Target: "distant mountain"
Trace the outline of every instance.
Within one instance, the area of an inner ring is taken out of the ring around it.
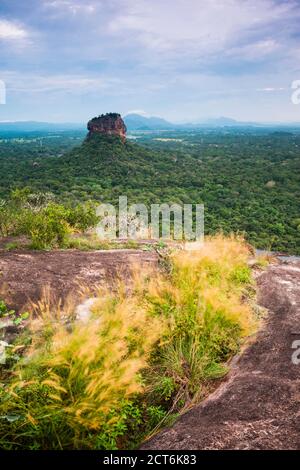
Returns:
[[[129,114],[123,118],[128,131],[135,131],[139,130],[143,131],[168,130],[174,130],[195,129],[203,127],[212,127],[237,126],[248,125],[251,123],[241,123],[232,119],[224,117],[213,119],[211,119],[197,123],[190,123],[176,124],[159,117],[147,117],[136,114]],[[40,132],[58,132],[72,130],[83,130],[87,127],[83,124],[77,123],[53,123],[33,121],[18,121],[14,122],[0,122],[0,132]]]
[[[259,124],[246,122],[240,122],[230,118],[226,117],[221,117],[213,119],[209,119],[201,121],[197,123],[191,123],[175,124],[168,121],[162,118],[156,117],[148,117],[142,116],[138,114],[128,114],[124,119],[126,126],[129,131],[144,130],[172,130],[195,129],[205,127],[224,127],[228,126],[232,127],[247,126],[253,125],[254,126],[259,126]]]
[[[161,130],[176,129],[178,126],[169,122],[162,118],[156,117],[147,117],[136,114],[129,114],[124,117],[125,123],[129,131],[140,130]]]
[[[210,126],[217,127],[230,126],[243,125],[244,123],[239,122],[231,118],[225,117],[218,117],[220,118],[209,119],[205,121],[202,122],[204,123],[199,123],[201,126],[201,124],[206,126],[212,125]],[[246,123],[244,124],[249,124],[247,123]]]
[[[269,123],[247,122],[238,121],[231,118],[225,117],[212,118],[201,121],[197,123],[186,123],[178,124],[172,123],[162,118],[153,116],[147,117],[137,114],[128,114],[123,119],[127,127],[128,131],[152,131],[196,129],[207,128],[220,128],[224,127],[239,128],[245,127],[276,128],[280,128],[284,129],[291,128],[299,128],[300,123]],[[14,133],[55,132],[74,131],[78,131],[82,132],[86,130],[86,125],[82,123],[53,123],[33,121],[0,122],[0,137],[3,132]]]

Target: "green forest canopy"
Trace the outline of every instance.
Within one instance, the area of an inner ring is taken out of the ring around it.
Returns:
[[[119,195],[127,195],[129,203],[205,203],[205,229],[208,234],[221,230],[225,232],[245,232],[248,240],[257,247],[300,254],[299,178],[300,160],[300,133],[244,130],[230,130],[200,131],[147,132],[135,134],[139,144],[129,139],[123,145],[119,138],[97,135],[81,144],[82,133],[68,132],[57,135],[26,135],[0,140],[0,197],[5,198],[12,188],[28,186],[34,190],[53,192],[59,201],[70,203],[89,200],[117,203]]]

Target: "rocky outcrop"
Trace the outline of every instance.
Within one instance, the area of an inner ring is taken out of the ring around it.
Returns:
[[[124,143],[126,139],[126,133],[127,129],[125,124],[120,114],[116,113],[109,113],[107,114],[103,114],[90,120],[87,125],[87,127],[89,132],[87,137],[90,138],[93,134],[97,134],[112,135],[119,136]]]
[[[73,300],[75,305],[78,301],[83,302],[78,286],[85,285],[90,286],[92,292],[93,286],[106,285],[113,286],[117,279],[122,280],[129,287],[133,267],[137,265],[144,266],[146,270],[156,269],[158,264],[158,256],[155,251],[151,252],[140,250],[117,250],[95,251],[88,252],[73,250],[60,251],[60,250],[34,252],[30,250],[11,251],[1,250],[1,238],[0,241],[0,299],[4,300],[9,309],[14,309],[18,314],[30,310],[31,302],[35,303],[41,299],[45,290],[50,289],[53,302],[59,299],[64,303],[69,298]],[[7,319],[0,319],[0,339],[8,340],[1,336],[2,328],[13,327]]]

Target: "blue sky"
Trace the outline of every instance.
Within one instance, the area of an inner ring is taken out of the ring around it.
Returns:
[[[0,106],[0,120],[39,120],[57,122],[83,122],[103,112],[115,111],[124,114],[135,111],[148,115],[158,115],[177,122],[201,120],[208,117],[226,116],[241,120],[272,121],[300,121],[300,107],[291,103],[291,82],[300,79],[300,1],[258,0],[21,0],[0,0],[0,80],[5,82],[7,90],[7,103]]]

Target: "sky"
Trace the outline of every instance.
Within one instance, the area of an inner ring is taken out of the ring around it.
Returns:
[[[91,117],[107,112],[119,112],[123,115],[132,112],[163,117],[174,122],[195,122],[214,117],[225,116],[243,121],[280,122],[300,121],[300,106],[291,102],[291,85],[294,80],[300,80],[300,0],[62,0],[0,0],[0,85],[6,88],[6,104],[0,104],[0,121],[19,120],[35,120],[53,122],[85,122]]]

